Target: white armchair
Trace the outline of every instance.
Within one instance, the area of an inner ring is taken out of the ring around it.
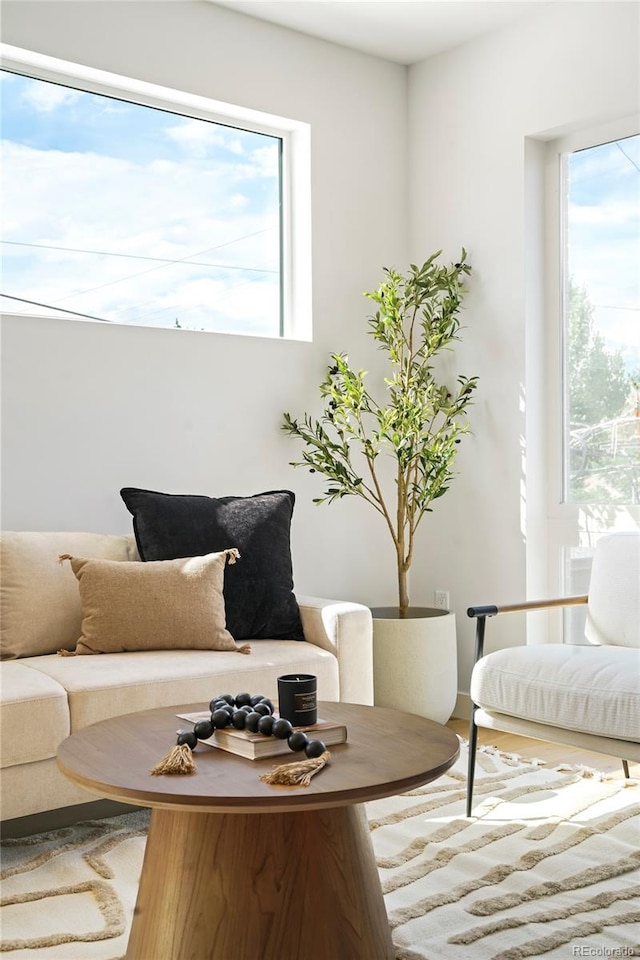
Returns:
[[[490,728],[547,741],[562,743],[621,758],[628,778],[628,760],[640,761],[640,533],[609,534],[598,541],[593,562],[588,595],[577,597],[500,606],[487,605],[468,608],[467,615],[477,619],[475,664],[472,673],[470,691],[472,706],[469,739],[469,760],[467,790],[467,816],[471,815],[478,726]],[[499,614],[576,604],[588,604],[584,645],[538,644],[500,650],[483,656],[486,619]]]

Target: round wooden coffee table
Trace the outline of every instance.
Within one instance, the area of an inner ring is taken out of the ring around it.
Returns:
[[[332,760],[306,787],[267,786],[258,775],[298,754],[253,761],[200,745],[194,753],[198,771],[192,775],[151,776],[149,770],[175,745],[175,730],[184,724],[175,715],[207,709],[200,703],[146,711],[97,723],[67,737],[58,750],[58,767],[73,781],[99,796],[153,808],[141,879],[126,960],[391,960],[395,957],[363,802],[405,792],[436,779],[454,763],[460,750],[457,738],[450,729],[424,718],[384,708],[324,702],[319,705],[319,716],[347,724],[348,742],[330,748]]]

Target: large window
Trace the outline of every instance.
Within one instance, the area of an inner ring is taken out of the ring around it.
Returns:
[[[293,334],[292,186],[292,131],[254,122],[244,123],[217,116],[212,103],[187,96],[175,104],[165,96],[112,91],[109,84],[35,70],[19,70],[11,65],[0,73],[2,104],[3,226],[1,307],[7,312],[91,319],[104,322],[277,337]]]
[[[564,286],[563,308],[565,409],[564,424],[564,497],[570,502],[590,504],[640,504],[640,136],[632,136],[570,152],[563,156]]]
[[[579,594],[587,592],[593,552],[599,537],[612,531],[638,528],[640,521],[640,143],[637,124],[632,118],[548,144],[548,209],[547,312],[549,323],[548,382],[547,564],[550,593]],[[564,613],[564,640],[584,643],[584,608],[575,607]]]

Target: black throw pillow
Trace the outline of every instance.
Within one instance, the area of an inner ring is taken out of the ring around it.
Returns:
[[[294,594],[290,542],[290,529],[295,497],[291,491],[272,491],[246,497],[234,496],[216,498],[196,495],[177,495],[126,487],[120,491],[125,504],[133,517],[134,532],[140,557],[144,561],[168,560],[209,554],[234,546],[240,551],[240,561],[225,568],[224,588],[227,628],[236,640],[269,638],[298,640],[304,639],[297,601]]]

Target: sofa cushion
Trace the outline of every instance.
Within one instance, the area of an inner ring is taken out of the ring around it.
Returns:
[[[0,670],[0,698],[1,764],[3,768],[54,757],[59,744],[70,732],[70,717],[66,691],[58,681],[22,662],[12,661],[2,663]]]
[[[497,712],[557,727],[610,738],[640,742],[640,651],[622,647],[600,647],[552,644],[518,647],[496,651],[482,658],[473,669],[470,693],[472,701],[485,710]]]
[[[81,620],[81,607],[77,583],[69,566],[59,564],[59,555],[65,553],[122,561],[137,559],[134,537],[70,532],[4,532],[0,540],[2,574],[0,582],[0,604],[3,612],[0,630],[0,658],[9,659],[53,653],[59,649],[73,650],[80,634]]]
[[[56,758],[52,757],[35,763],[18,764],[3,769],[1,778],[2,800],[1,807],[3,821],[26,816],[70,805],[85,804],[89,801],[98,799],[64,775],[58,768]]]
[[[224,567],[227,561],[235,563],[239,552],[231,549],[222,552],[182,559],[144,563],[80,558],[62,554],[61,560],[68,559],[78,581],[82,608],[82,632],[76,647],[76,654],[114,653],[141,650],[178,649],[239,650],[226,627],[223,588]]]
[[[139,552],[144,562],[196,556],[225,549],[231,545],[238,548],[243,562],[226,569],[224,589],[228,629],[236,639],[303,639],[303,634],[296,599],[294,595],[290,539],[290,530],[295,498],[291,491],[272,491],[247,497],[231,496],[216,498],[205,496],[167,494],[133,488],[123,488],[120,494],[134,518],[134,529]]]
[[[33,667],[65,686],[68,695],[72,732],[97,721],[137,711],[175,704],[201,703],[206,706],[214,696],[224,693],[236,694],[244,690],[277,698],[277,677],[284,673],[300,671],[318,676],[318,699],[339,700],[338,661],[332,653],[307,642],[291,644],[267,640],[253,647],[252,655],[247,657],[231,652],[214,652],[201,650],[116,653],[101,657],[39,657],[30,661]]]

